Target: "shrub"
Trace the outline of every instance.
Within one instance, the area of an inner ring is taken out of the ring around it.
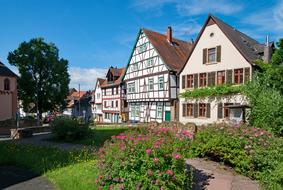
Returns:
[[[95,181],[102,187],[117,189],[191,189],[191,177],[190,172],[185,170],[185,158],[190,146],[190,140],[193,136],[186,130],[180,130],[176,127],[166,128],[168,127],[140,127],[129,130],[117,136],[113,136],[111,140],[107,142],[99,152],[98,166],[100,171],[100,177]]]
[[[82,139],[88,135],[89,133],[89,129],[87,125],[80,125],[78,121],[71,119],[72,118],[58,117],[60,118],[56,118],[50,125],[55,139],[60,140],[66,141],[70,142]]]
[[[271,133],[259,128],[240,126],[231,127],[223,125],[219,126],[213,125],[201,130],[196,134],[194,142],[192,144],[192,150],[196,156],[205,157],[209,157],[215,160],[223,162],[230,165],[239,173],[261,181],[266,188],[273,186],[282,185],[282,173],[280,177],[274,173],[282,171],[283,155],[283,139],[274,137]],[[268,176],[275,176],[273,180]],[[277,168],[281,168],[281,170]]]

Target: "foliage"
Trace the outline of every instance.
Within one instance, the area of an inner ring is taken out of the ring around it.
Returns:
[[[17,67],[21,76],[18,79],[18,89],[19,99],[21,99],[23,104],[24,110],[28,112],[35,112],[38,105],[38,111],[39,109],[40,119],[43,112],[56,110],[57,109],[64,104],[64,100],[68,94],[69,75],[67,70],[68,66],[68,61],[59,57],[59,51],[57,47],[52,43],[46,43],[43,38],[36,38],[29,41],[21,43],[17,49],[9,53],[8,60],[10,64]]]
[[[223,162],[232,166],[239,173],[261,181],[266,188],[278,187],[283,185],[282,181],[283,173],[279,173],[282,171],[283,155],[283,139],[274,137],[272,133],[270,133],[263,129],[243,126],[237,126],[231,127],[223,125],[219,126],[213,125],[214,126],[209,126],[204,129],[199,131],[196,135],[192,145],[192,150],[196,156],[205,157],[209,157],[215,160]],[[268,176],[274,176],[271,178]]]
[[[191,90],[188,90],[182,93],[180,93],[180,95],[182,98],[186,98],[190,99],[191,98],[195,98],[199,99],[209,97],[215,97],[225,95],[236,94],[241,92],[243,88],[242,86],[234,86],[226,84],[222,84],[224,85],[218,85],[210,87],[200,88],[195,89]]]
[[[58,189],[75,190],[85,190],[98,189],[95,183],[96,173],[95,162],[92,155],[89,151],[83,150],[80,152],[73,152],[61,151],[57,149],[52,148],[40,147],[28,145],[21,145],[12,143],[8,143],[0,142],[0,153],[6,156],[0,156],[0,165],[11,165],[26,168],[38,174],[42,174],[46,176],[51,182],[55,184]]]
[[[84,138],[88,135],[90,130],[88,126],[86,125],[80,125],[78,121],[70,118],[58,117],[60,118],[56,118],[50,125],[52,129],[52,133],[53,133],[55,139],[65,141],[70,142],[83,139]]]
[[[100,177],[96,181],[100,186],[100,188],[127,189],[191,189],[191,180],[190,172],[185,170],[185,161],[184,159],[190,146],[191,133],[185,130],[181,130],[176,127],[170,127],[172,128],[160,127],[137,127],[127,131],[117,136],[113,136],[111,141],[108,141],[99,152],[98,165],[100,173]]]

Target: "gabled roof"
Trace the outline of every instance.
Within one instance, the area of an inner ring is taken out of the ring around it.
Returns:
[[[0,76],[11,77],[17,77],[17,75],[13,72],[1,62],[0,63]]]
[[[101,88],[105,88],[113,86],[117,86],[121,84],[123,75],[124,75],[125,69],[126,68],[116,68],[110,67],[110,68],[107,73],[111,72],[115,72],[115,75],[113,75],[118,77],[118,79],[113,82],[110,83],[105,79],[101,85]]]
[[[166,35],[158,33],[157,32],[146,29],[142,29],[142,30],[156,50],[164,62],[169,68],[170,70],[178,72],[183,66],[188,57],[189,53],[192,49],[194,43],[188,42],[174,38],[172,38],[172,43],[168,42],[167,37]]]
[[[106,79],[98,78],[97,79],[96,84],[94,89],[94,93],[95,91],[98,83],[100,86],[101,86]]]
[[[243,33],[237,30],[223,21],[216,17],[212,15],[209,15],[198,36],[191,52],[190,53],[186,62],[188,61],[194,49],[197,45],[199,40],[202,35],[203,31],[205,30],[206,26],[213,24],[217,24],[217,25],[226,36],[242,55],[251,65],[257,59],[261,59],[263,54],[264,48],[264,44],[261,44],[254,39]],[[179,73],[182,71],[185,66],[185,64],[182,69],[181,69]]]

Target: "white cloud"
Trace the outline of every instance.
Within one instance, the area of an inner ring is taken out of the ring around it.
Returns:
[[[69,72],[71,80],[69,87],[78,89],[79,83],[80,85],[81,90],[93,90],[95,85],[97,77],[98,78],[105,78],[105,77],[107,70],[108,69],[98,68],[86,68],[74,67],[70,67]]]
[[[230,15],[240,11],[244,8],[243,7],[241,3],[233,1],[219,0],[214,0],[213,2],[210,0],[154,0],[156,1],[148,0],[136,0],[134,3],[134,7],[139,11],[143,11],[154,10],[159,12],[162,7],[167,4],[174,4],[178,13],[182,16],[194,16],[211,13],[218,13],[226,15]]]
[[[180,38],[182,39],[188,37],[193,38],[194,35],[199,33],[200,30],[202,26],[196,21],[194,20],[188,20],[190,21],[185,21],[187,22],[173,24],[173,33],[174,37]],[[191,40],[189,39],[183,39],[186,40]]]

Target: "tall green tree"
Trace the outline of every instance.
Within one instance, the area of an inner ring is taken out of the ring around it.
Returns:
[[[43,38],[35,38],[27,42],[22,42],[17,49],[12,52],[9,52],[8,59],[10,64],[18,68],[20,75],[18,79],[18,89],[19,99],[22,100],[24,110],[28,112],[33,112],[37,111],[40,120],[43,112],[57,110],[64,105],[64,100],[68,93],[68,86],[70,81],[70,77],[68,73],[68,61],[62,58],[59,58],[59,50],[54,43],[46,43]],[[29,108],[33,107],[33,109]]]

